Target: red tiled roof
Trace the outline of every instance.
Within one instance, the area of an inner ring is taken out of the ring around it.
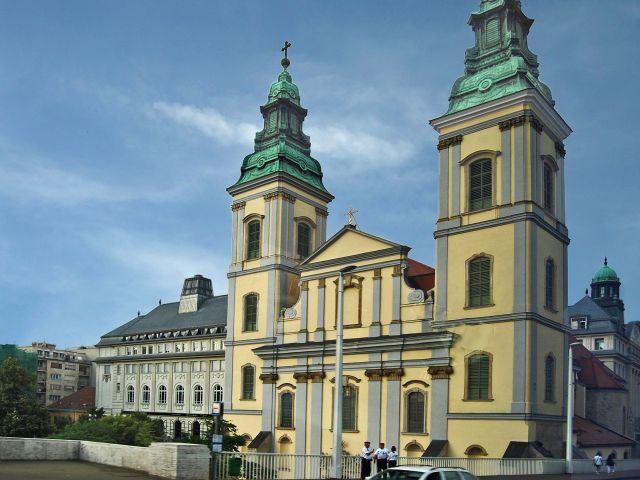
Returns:
[[[577,443],[582,447],[601,447],[628,445],[634,445],[635,443],[632,439],[616,433],[589,420],[574,415],[573,431],[578,434]]]
[[[52,404],[47,407],[48,410],[81,411],[87,411],[95,407],[95,387],[85,387],[61,399]]]
[[[407,263],[407,268],[405,271],[407,282],[414,288],[422,289],[425,293],[435,287],[435,269],[429,266],[414,260],[408,258]]]
[[[573,349],[573,353],[574,363],[579,365],[581,370],[578,374],[578,380],[588,388],[597,388],[608,389],[625,390],[626,388],[621,378],[616,375],[613,371],[606,366],[587,349],[581,345],[576,345]]]

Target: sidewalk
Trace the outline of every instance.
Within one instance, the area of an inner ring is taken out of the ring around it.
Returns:
[[[603,468],[604,471],[598,475],[594,473],[588,474],[575,474],[571,475],[567,474],[547,475],[537,475],[513,476],[491,476],[479,477],[483,480],[567,480],[600,480],[605,479],[628,480],[640,480],[640,470],[617,472],[612,475],[607,475],[606,468]]]
[[[158,477],[148,475],[142,472],[104,465],[78,461],[0,461],[0,479],[5,480],[111,480],[119,479],[136,480],[163,480]]]

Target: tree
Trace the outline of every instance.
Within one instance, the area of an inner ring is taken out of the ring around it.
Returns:
[[[50,438],[83,440],[110,443],[138,446],[148,446],[153,441],[162,440],[157,435],[157,429],[156,422],[152,420],[144,413],[135,413],[130,415],[103,416],[94,420],[86,420],[68,426],[61,432],[51,436]]]
[[[223,445],[222,447],[223,451],[235,452],[239,451],[239,447],[245,445],[246,441],[244,437],[238,434],[236,425],[231,422],[220,417],[219,422],[219,433],[223,435]],[[208,446],[211,447],[212,436],[214,433],[214,422],[211,417],[207,417],[204,421],[207,433],[203,438]]]
[[[0,366],[0,436],[21,437],[37,437],[46,436],[50,429],[47,410],[38,403],[35,395],[36,389],[35,374],[29,374],[14,357],[8,357]]]

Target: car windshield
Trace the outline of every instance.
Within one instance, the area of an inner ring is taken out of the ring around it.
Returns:
[[[370,480],[420,480],[424,474],[424,472],[408,470],[400,469],[394,469],[390,470],[384,471],[370,478]]]

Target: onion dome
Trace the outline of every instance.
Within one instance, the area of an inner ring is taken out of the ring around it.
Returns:
[[[619,278],[616,272],[612,268],[608,266],[608,262],[605,256],[604,264],[596,273],[593,278],[592,283],[606,282],[609,281],[620,282]]]

